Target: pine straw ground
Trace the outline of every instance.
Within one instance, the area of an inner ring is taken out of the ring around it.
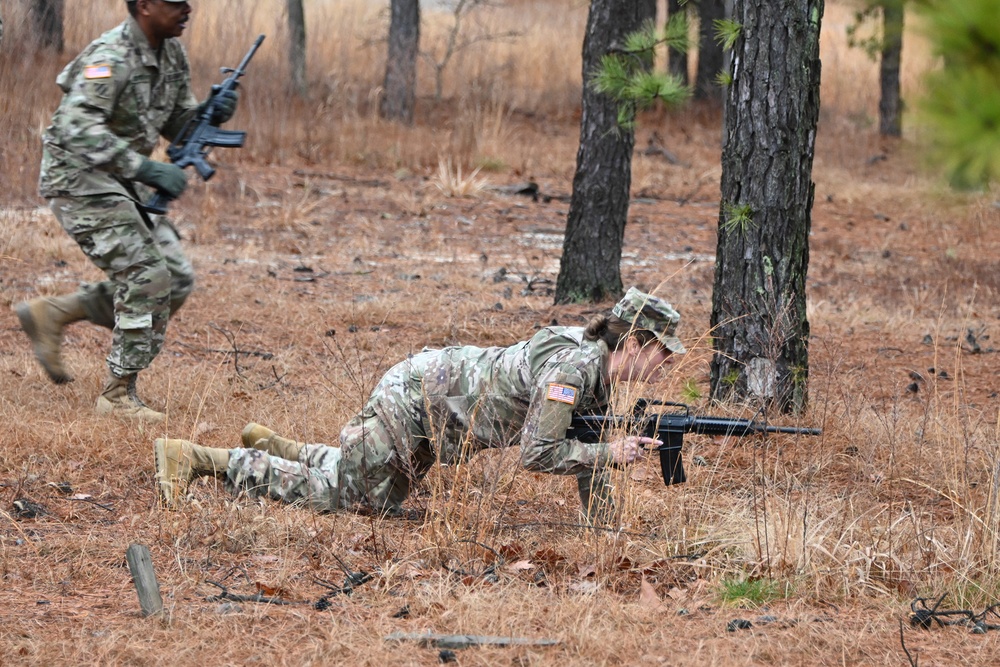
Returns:
[[[508,140],[544,145],[555,168],[532,175],[551,200],[505,194],[451,171],[368,169],[351,162],[295,167],[236,166],[219,153],[220,173],[209,186],[196,185],[176,207],[176,218],[199,275],[198,289],[170,327],[166,349],[140,381],[143,394],[170,411],[166,426],[146,428],[94,416],[90,411],[103,377],[107,333],[80,323],[69,330],[65,354],[77,380],[60,388],[45,381],[8,306],[37,294],[62,293],[98,275],[44,209],[7,208],[0,212],[3,302],[0,324],[0,485],[0,664],[436,664],[439,649],[383,640],[392,632],[460,633],[559,640],[555,647],[472,648],[457,651],[459,664],[560,664],[834,665],[907,664],[902,643],[923,664],[996,664],[1000,630],[976,636],[963,627],[899,630],[914,597],[948,595],[943,607],[980,610],[998,601],[1000,543],[997,344],[1000,236],[995,195],[953,195],[913,170],[910,150],[825,121],[818,149],[809,288],[811,409],[796,424],[823,427],[823,436],[722,442],[694,435],[687,440],[688,484],[665,489],[653,464],[620,479],[621,532],[581,530],[573,480],[523,472],[514,452],[482,454],[463,467],[433,471],[400,519],[329,515],[228,494],[214,482],[199,482],[184,510],[167,513],[156,504],[150,444],[158,436],[183,437],[214,446],[234,446],[243,425],[253,419],[302,440],[331,442],[386,367],[425,345],[511,343],[550,323],[581,324],[599,307],[554,307],[547,291],[556,275],[577,135],[573,123],[541,125],[511,118]],[[688,165],[672,166],[655,156],[638,156],[623,268],[625,281],[664,294],[683,312],[681,334],[692,350],[661,385],[625,392],[693,403],[698,410],[749,417],[746,410],[706,402],[710,311],[718,200],[717,119],[673,118],[670,148]],[[142,618],[124,556],[133,542],[149,546],[167,607],[164,618]],[[320,611],[312,605],[345,580],[345,569],[374,577]],[[237,595],[277,595],[289,605],[211,600],[215,581]],[[509,170],[490,176],[491,186],[508,186],[529,176]],[[42,507],[37,517],[19,515],[14,502],[25,498]],[[749,619],[754,627],[727,633],[729,621]]]

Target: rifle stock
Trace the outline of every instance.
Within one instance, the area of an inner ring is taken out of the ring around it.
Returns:
[[[777,426],[751,420],[692,415],[686,404],[642,399],[638,399],[629,415],[597,414],[575,415],[565,437],[587,443],[606,442],[609,432],[624,431],[628,434],[648,437],[663,441],[662,445],[656,448],[659,453],[662,476],[666,485],[680,484],[686,481],[682,457],[683,436],[686,432],[717,436],[729,436],[744,437],[755,434],[782,433],[806,435],[821,435],[821,429]],[[663,406],[674,408],[674,412],[658,413],[647,413],[648,406]]]

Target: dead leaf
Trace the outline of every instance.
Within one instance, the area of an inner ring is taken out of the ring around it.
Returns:
[[[499,554],[507,561],[512,561],[521,558],[524,554],[524,547],[518,543],[513,543],[509,544],[501,545],[498,549]]]
[[[539,561],[550,567],[553,567],[566,561],[566,557],[551,549],[545,548],[537,551],[534,555],[534,560]]]
[[[596,574],[596,566],[592,564],[584,565],[578,563],[578,574],[581,578],[585,578],[590,577]]]
[[[573,592],[585,594],[593,594],[599,589],[599,585],[596,581],[585,580],[587,581],[576,582],[569,585],[568,589]]]
[[[207,422],[201,422],[197,424],[197,425],[193,433],[193,440],[197,441],[200,437],[200,436],[217,428],[214,424],[211,424]]]
[[[647,466],[631,466],[629,473],[629,478],[633,481],[645,481],[651,478],[652,475]]]
[[[281,598],[286,598],[290,597],[288,592],[286,589],[279,587],[272,587],[260,582],[255,582],[255,586],[260,594],[268,597]]]
[[[260,563],[271,563],[278,562],[279,558],[275,555],[263,554],[253,555],[252,558],[253,560]]]
[[[515,572],[533,569],[535,567],[530,561],[526,560],[521,560],[506,566],[507,571]]]
[[[641,580],[639,598],[639,604],[644,607],[650,608],[656,610],[663,610],[663,605],[653,586],[643,576]]]

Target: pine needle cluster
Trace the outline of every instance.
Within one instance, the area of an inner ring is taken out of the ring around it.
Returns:
[[[687,101],[691,94],[691,90],[678,75],[654,71],[653,65],[657,48],[663,45],[679,52],[686,52],[689,47],[688,31],[689,27],[686,14],[679,13],[669,18],[662,31],[658,31],[653,21],[647,22],[643,27],[627,36],[621,49],[604,55],[590,77],[589,84],[596,92],[608,95],[619,103],[617,122],[619,129],[629,131],[634,130],[636,113],[640,110],[649,108],[659,100],[668,106],[677,106]]]
[[[997,19],[995,0],[966,0],[958,3],[933,0],[922,6],[928,33],[936,54],[942,58],[942,67],[927,76],[927,92],[922,105],[923,116],[933,136],[932,156],[937,164],[948,176],[955,187],[966,188],[982,187],[1000,178],[1000,23]]]

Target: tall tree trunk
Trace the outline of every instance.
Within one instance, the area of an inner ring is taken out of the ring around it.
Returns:
[[[307,94],[306,71],[306,30],[303,0],[287,0],[288,25],[289,29],[289,59],[291,70],[291,81],[294,92],[298,95],[303,97]]]
[[[888,0],[882,4],[883,20],[883,35],[880,65],[880,89],[879,116],[880,134],[887,136],[901,136],[900,65],[901,61],[904,13],[902,0]]]
[[[33,0],[31,7],[31,14],[37,43],[44,48],[52,48],[58,53],[62,53],[64,49],[64,0]]]
[[[382,97],[380,103],[380,114],[383,118],[412,125],[416,95],[416,69],[419,45],[420,13],[419,0],[391,0],[391,14],[388,45],[388,53]]]
[[[689,82],[688,65],[688,56],[686,51],[680,51],[673,49],[668,49],[668,72],[680,78],[686,86]],[[687,11],[681,4],[681,0],[668,0],[667,15],[668,20],[678,14]]]
[[[555,298],[556,303],[602,300],[622,294],[620,263],[629,203],[634,132],[618,128],[617,120],[618,103],[610,97],[594,92],[589,84],[591,74],[603,55],[624,45],[624,38],[656,14],[656,0],[592,0],[583,48],[583,85],[580,143]]]
[[[801,412],[807,401],[809,323],[806,316],[806,280],[814,187],[811,177],[819,102],[820,65],[819,38],[824,0],[735,0],[733,19],[743,27],[733,50],[732,83],[727,89],[718,244],[711,321],[715,353],[711,366],[711,395],[717,399],[751,399],[783,411]]]
[[[702,0],[698,3],[699,21],[699,37],[698,58],[694,93],[695,99],[716,102],[717,108],[722,106],[724,94],[715,80],[724,67],[724,51],[715,36],[715,21],[726,18],[726,0]]]

